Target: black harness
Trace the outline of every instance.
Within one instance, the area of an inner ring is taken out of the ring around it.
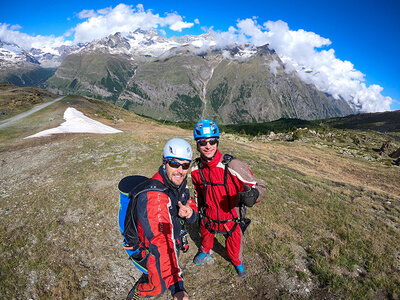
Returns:
[[[224,154],[222,162],[225,166],[224,173],[224,182],[223,184],[211,182],[211,173],[209,169],[209,182],[207,181],[203,173],[202,168],[203,164],[201,162],[200,158],[197,159],[199,172],[201,177],[202,182],[205,188],[204,193],[204,200],[205,206],[200,208],[200,216],[203,221],[206,228],[209,232],[214,233],[219,233],[226,234],[230,237],[234,231],[239,223],[239,225],[246,220],[244,217],[245,209],[239,209],[239,218],[237,218],[233,215],[227,182],[228,174],[232,176],[228,169],[229,162],[235,158],[228,154]],[[232,218],[227,220],[220,220],[218,206],[216,202],[215,197],[211,197],[214,201],[216,205],[217,209],[217,220],[208,217],[205,212],[207,208],[207,196],[208,188],[211,187],[211,193],[214,194],[213,186],[224,186],[228,200],[229,208]],[[211,223],[218,224],[216,225],[228,223],[232,221],[236,222],[230,231],[222,231],[216,230],[212,228]],[[207,164],[206,166],[210,169],[210,167]]]

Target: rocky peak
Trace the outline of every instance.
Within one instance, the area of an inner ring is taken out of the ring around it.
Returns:
[[[257,51],[257,53],[262,55],[265,54],[270,55],[275,54],[275,50],[273,50],[269,48],[269,44],[264,44],[264,45],[256,47]]]
[[[14,65],[20,67],[26,65],[33,65],[31,64],[37,65],[39,64],[38,60],[34,57],[27,51],[23,49],[19,46],[13,43],[6,42],[0,40],[0,69],[6,69]]]
[[[109,36],[100,40],[99,39],[99,43],[107,47],[114,48],[123,48],[130,49],[130,46],[127,40],[122,36],[120,32],[117,32],[117,33],[109,35]]]

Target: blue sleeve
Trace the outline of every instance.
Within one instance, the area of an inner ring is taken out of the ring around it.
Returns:
[[[193,210],[193,213],[191,217],[184,220],[189,224],[193,224],[197,221],[199,214],[199,213]]]

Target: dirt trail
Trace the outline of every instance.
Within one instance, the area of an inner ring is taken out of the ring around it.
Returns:
[[[63,96],[56,99],[39,105],[23,113],[17,115],[8,119],[1,121],[0,122],[0,129],[7,127],[9,125],[14,122],[22,119],[46,107],[65,98],[65,96]]]

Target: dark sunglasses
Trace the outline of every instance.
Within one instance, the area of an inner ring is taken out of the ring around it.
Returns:
[[[211,146],[212,146],[218,143],[218,139],[212,139],[214,140],[207,141],[203,140],[198,142],[198,145],[202,146],[206,146],[208,142]]]
[[[168,160],[167,162],[170,167],[178,169],[181,165],[183,170],[187,170],[190,166],[190,163],[189,162],[185,163],[180,163],[174,160]]]

